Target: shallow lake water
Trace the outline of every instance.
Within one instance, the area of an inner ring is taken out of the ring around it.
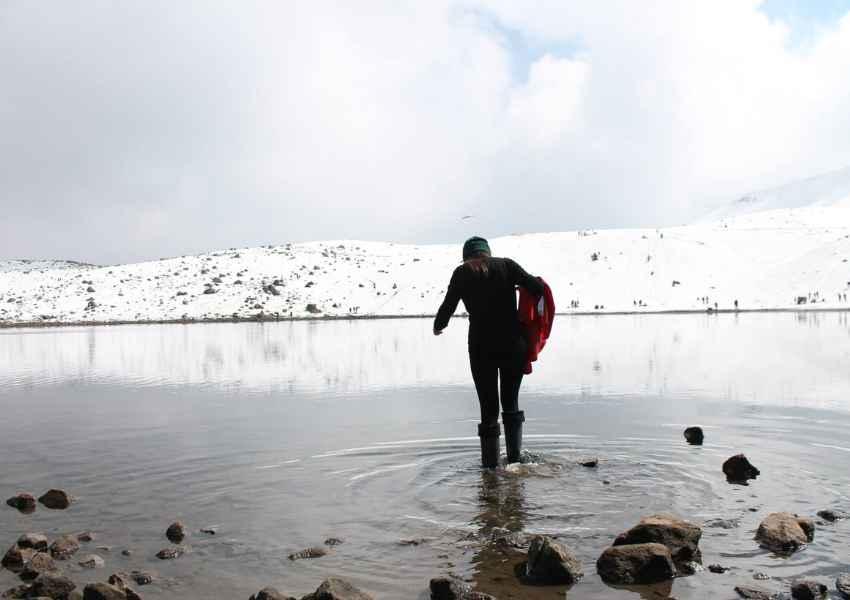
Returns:
[[[79,553],[97,552],[107,560],[105,569],[83,570],[72,559],[62,566],[80,583],[106,579],[111,572],[141,569],[156,573],[156,582],[140,589],[145,598],[246,598],[267,584],[300,598],[330,575],[345,577],[378,598],[426,598],[429,578],[452,573],[501,598],[733,598],[738,583],[786,591],[791,580],[806,574],[830,583],[838,572],[850,570],[850,521],[819,525],[814,543],[787,559],[760,550],[752,537],[760,519],[773,510],[812,516],[824,508],[850,509],[850,318],[847,313],[774,314],[559,317],[547,348],[524,383],[520,401],[527,414],[526,447],[540,457],[538,463],[483,473],[478,467],[477,405],[465,355],[466,322],[456,318],[442,337],[431,336],[429,320],[123,326],[0,331],[0,496],[64,487],[78,498],[66,512],[40,508],[30,516],[0,506],[0,543],[10,545],[24,531],[63,533],[91,530],[98,536]],[[646,514],[669,512],[705,525],[701,546],[705,563],[732,567],[723,575],[703,571],[660,588],[614,589],[595,575],[595,558],[622,532]],[[581,557],[586,577],[574,588],[520,586],[512,573],[522,555],[506,553],[490,540],[500,530],[554,535]],[[156,560],[167,525],[178,518],[189,527],[188,553],[173,562]],[[723,460],[743,451],[763,474],[747,486],[728,484],[720,470]],[[334,536],[345,541],[320,559],[290,561],[288,555]],[[688,425],[702,425],[707,435],[703,447],[687,446],[681,432]],[[0,591],[18,583],[14,574],[0,570]],[[713,518],[734,520],[732,529],[708,526]],[[580,459],[599,457],[595,470],[579,466]],[[203,527],[217,527],[216,536],[199,533]],[[759,571],[772,579],[753,581]]]

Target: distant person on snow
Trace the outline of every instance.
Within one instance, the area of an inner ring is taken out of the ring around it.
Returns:
[[[530,275],[511,259],[492,257],[488,242],[481,237],[472,237],[463,244],[463,263],[454,270],[444,300],[439,309],[433,325],[433,335],[440,335],[462,299],[469,316],[468,348],[472,375],[479,401],[481,418],[478,430],[481,447],[482,465],[486,468],[497,467],[500,448],[499,409],[501,404],[508,462],[518,462],[520,458],[524,412],[518,409],[518,396],[529,351],[523,326],[520,322],[517,309],[516,286],[521,286],[536,298],[542,298],[546,289],[542,281]]]

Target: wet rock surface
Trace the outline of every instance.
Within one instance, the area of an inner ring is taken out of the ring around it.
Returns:
[[[0,565],[7,569],[14,571],[19,571],[23,569],[26,562],[30,560],[35,553],[32,549],[24,548],[19,548],[16,544],[9,548],[3,557],[0,561]]]
[[[324,556],[328,553],[326,549],[319,547],[311,547],[291,554],[287,557],[292,561],[303,559],[319,558]]]
[[[328,578],[317,589],[314,593],[304,596],[301,600],[374,600],[372,596],[359,590],[356,586],[344,580],[337,578]]]
[[[80,545],[75,536],[65,535],[58,538],[50,545],[49,549],[52,557],[58,560],[67,560],[80,549]]]
[[[68,493],[63,490],[57,489],[51,489],[38,498],[38,502],[47,508],[54,510],[61,510],[66,509],[71,505],[73,498]]]
[[[812,580],[803,580],[794,583],[791,588],[791,592],[793,600],[815,600],[824,597],[828,591],[827,586]]]
[[[730,483],[746,483],[748,480],[755,479],[760,475],[760,471],[750,463],[744,454],[738,454],[727,459],[723,464],[722,469],[727,478]]]
[[[25,533],[18,538],[17,545],[20,548],[29,548],[41,551],[47,550],[49,545],[49,541],[46,535],[41,533]]]
[[[448,577],[438,577],[431,580],[429,584],[430,596],[431,600],[496,600],[493,596],[480,592],[475,591],[467,584],[454,578]]]
[[[818,516],[826,521],[830,522],[834,522],[850,518],[850,513],[845,512],[840,510],[834,510],[828,509],[816,512]]]
[[[251,596],[249,600],[296,600],[296,598],[291,596],[287,596],[281,593],[276,589],[272,587],[268,587],[261,590],[257,593]]]
[[[169,541],[179,544],[185,539],[186,535],[186,527],[180,522],[178,521],[173,523],[167,528],[166,532],[166,536]]]
[[[169,548],[164,548],[157,552],[156,557],[161,560],[173,560],[178,558],[184,554],[185,550],[180,547],[167,547]]]
[[[735,591],[739,597],[749,600],[775,600],[775,595],[765,589],[756,587],[741,585],[743,586],[736,586]]]
[[[85,556],[77,562],[82,567],[90,569],[101,568],[105,566],[105,562],[103,558],[99,556],[94,554],[90,554]]]
[[[541,585],[574,584],[583,577],[582,567],[580,562],[568,547],[545,536],[535,536],[530,543],[524,577],[525,581]]]
[[[693,426],[685,429],[683,434],[685,439],[689,444],[694,445],[702,445],[704,441],[704,434],[702,428],[697,426]]]
[[[57,600],[66,600],[71,591],[76,588],[76,584],[69,578],[63,575],[54,573],[45,573],[38,576],[33,583],[30,592],[31,597],[43,596]]]
[[[779,554],[790,554],[798,550],[814,539],[814,523],[809,519],[801,518],[791,513],[784,512],[769,514],[760,524],[755,537],[761,546]]]
[[[21,579],[26,581],[35,580],[40,574],[53,572],[58,570],[53,558],[47,552],[37,552],[25,565],[20,574]]]
[[[19,493],[7,499],[6,504],[11,507],[16,509],[25,514],[30,514],[36,510],[36,500],[31,494],[25,493]]]
[[[683,563],[701,560],[701,553],[699,547],[702,531],[700,527],[671,515],[653,515],[641,519],[637,525],[617,537],[614,542],[614,546],[654,543],[662,544],[668,548],[674,561],[678,563]]]
[[[597,572],[606,583],[617,584],[647,584],[661,582],[671,579],[677,574],[670,551],[666,546],[656,543],[639,544],[612,546],[604,551],[597,562]]]
[[[846,598],[850,598],[850,573],[845,573],[838,576],[835,583],[835,586],[838,592],[839,592]]]
[[[127,600],[128,596],[125,590],[107,583],[94,583],[86,585],[83,591],[83,600]]]

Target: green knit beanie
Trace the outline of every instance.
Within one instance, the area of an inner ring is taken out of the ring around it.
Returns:
[[[482,253],[491,254],[489,245],[486,239],[477,236],[467,239],[463,246],[463,260],[466,260],[478,253]]]

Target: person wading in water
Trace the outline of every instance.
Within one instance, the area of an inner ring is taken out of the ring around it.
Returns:
[[[518,409],[518,397],[528,350],[525,334],[517,313],[516,285],[522,286],[537,299],[544,293],[544,287],[540,280],[530,275],[512,259],[492,257],[487,240],[473,236],[465,242],[463,248],[463,263],[454,270],[444,300],[439,309],[433,325],[434,335],[440,335],[447,325],[458,304],[462,299],[469,315],[468,348],[472,375],[480,405],[481,419],[478,429],[481,446],[482,465],[486,468],[497,467],[500,449],[499,410],[501,404],[508,463],[518,462],[520,458],[524,412]]]

